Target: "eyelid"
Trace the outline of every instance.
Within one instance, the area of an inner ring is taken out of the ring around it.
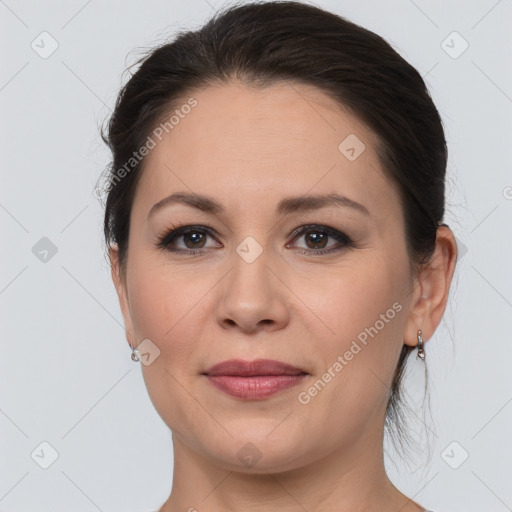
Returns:
[[[326,233],[328,237],[333,238],[339,242],[334,247],[314,249],[295,248],[299,253],[309,255],[319,255],[338,252],[344,249],[349,249],[355,247],[354,240],[343,232],[337,229],[321,223],[311,223],[302,225],[295,229],[287,238],[291,238],[291,242],[286,244],[287,249],[296,239],[308,232],[315,230]],[[216,240],[216,230],[211,226],[206,223],[198,225],[178,223],[178,225],[172,225],[158,235],[156,244],[158,248],[177,254],[201,255],[209,248],[185,249],[170,249],[169,245],[177,239],[191,232],[200,232],[210,236]],[[338,244],[342,244],[341,248]]]
[[[335,239],[342,244],[341,248],[336,246],[325,249],[297,249],[304,254],[321,254],[334,253],[345,248],[355,247],[354,240],[343,232],[339,230],[323,224],[315,223],[303,225],[293,231],[289,236],[292,237],[291,243],[302,236],[306,233],[315,230],[326,233],[329,237]],[[288,247],[290,243],[285,246]]]
[[[319,231],[323,231],[335,237],[338,236],[343,236],[348,239],[348,236],[338,230],[334,228],[329,227],[329,226],[317,223],[312,223],[310,224],[306,224],[302,225],[295,229],[290,233],[289,238],[295,239],[297,236],[301,235],[305,232],[316,229]]]
[[[193,231],[204,232],[215,238],[216,230],[212,226],[207,223],[197,224],[199,225],[178,222],[176,225],[172,224],[156,234],[156,245],[165,249],[169,242],[170,235],[172,235],[172,241],[189,232]]]

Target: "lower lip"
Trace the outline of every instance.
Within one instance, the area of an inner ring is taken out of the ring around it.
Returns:
[[[246,399],[263,399],[280,392],[295,386],[302,382],[303,378],[307,376],[305,373],[298,375],[259,376],[250,376],[246,377],[238,376],[228,376],[224,375],[218,376],[207,376],[209,381],[215,386],[229,395],[239,398]]]

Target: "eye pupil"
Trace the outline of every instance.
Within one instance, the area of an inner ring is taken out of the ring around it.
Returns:
[[[202,233],[195,231],[197,232],[192,232],[184,234],[183,237],[186,242],[189,238],[193,241],[192,247],[188,248],[197,248],[199,245],[196,243],[201,241],[201,237],[203,237],[203,243],[204,241],[204,233]],[[188,247],[188,244],[186,243],[187,247]]]
[[[314,244],[314,247],[310,247],[308,242],[308,247],[311,248],[317,248],[318,244],[323,244],[319,247],[323,249],[326,245],[326,242],[328,238],[327,234],[316,231],[313,231],[306,235],[307,240],[311,239],[313,244]]]

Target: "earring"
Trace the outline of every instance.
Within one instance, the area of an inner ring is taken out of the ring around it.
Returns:
[[[418,341],[417,348],[417,358],[419,358],[423,361],[425,358],[425,352],[423,348],[423,344],[422,335],[421,337],[422,331],[418,329],[417,337]]]
[[[132,361],[137,362],[141,361],[140,360],[140,354],[137,348],[132,347],[130,343],[130,345],[132,352],[131,357]]]

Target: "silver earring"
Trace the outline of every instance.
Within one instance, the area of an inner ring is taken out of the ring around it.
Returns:
[[[140,354],[137,348],[135,348],[130,345],[130,346],[132,350],[131,359],[135,362],[139,362],[140,360]]]
[[[423,346],[423,342],[421,334],[422,334],[421,330],[418,330],[417,337],[418,341],[417,348],[417,358],[420,358],[423,362],[425,359],[425,352]]]

